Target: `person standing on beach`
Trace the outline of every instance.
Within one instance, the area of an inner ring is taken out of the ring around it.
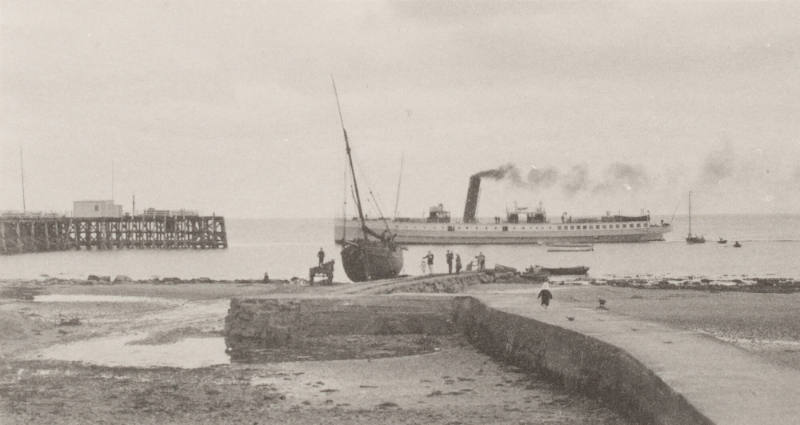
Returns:
[[[460,254],[456,254],[455,257],[455,262],[456,274],[459,274],[461,270],[462,266],[462,262],[461,259]]]
[[[448,266],[448,274],[452,274],[453,258],[453,253],[449,250],[447,250],[446,255],[446,262]]]
[[[545,281],[542,286],[539,290],[537,297],[541,299],[541,305],[543,309],[547,310],[549,306],[549,303],[553,296],[549,289],[549,282]]]
[[[322,265],[324,262],[325,253],[324,252],[321,246],[317,254],[319,262],[319,266],[323,266]]]
[[[426,255],[422,258],[425,259],[427,263],[428,269],[428,274],[433,274],[434,255],[433,255],[431,251],[428,251],[427,255]]]

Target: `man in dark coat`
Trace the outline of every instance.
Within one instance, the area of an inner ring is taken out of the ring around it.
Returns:
[[[539,291],[537,298],[541,298],[541,306],[546,310],[548,309],[550,300],[554,297],[549,289],[549,282],[545,281]]]
[[[325,253],[324,252],[322,248],[321,247],[317,254],[319,262],[319,266],[321,266],[324,262]]]
[[[452,274],[453,258],[453,253],[449,250],[447,250],[446,255],[446,260],[448,267],[448,274]]]

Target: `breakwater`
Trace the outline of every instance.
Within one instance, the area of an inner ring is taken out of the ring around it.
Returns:
[[[68,250],[73,249],[96,249],[101,250],[125,248],[154,249],[214,249],[227,248],[228,244],[224,217],[216,216],[170,216],[163,217],[141,216],[107,217],[92,218],[88,217],[0,217],[0,255]]]
[[[655,424],[713,424],[680,394],[675,391],[649,368],[624,350],[585,334],[487,306],[479,300],[472,297],[459,297],[454,302],[453,308],[454,318],[458,328],[474,346],[501,361],[515,365],[523,369],[545,375],[567,388],[602,400],[614,410],[646,423]]]
[[[646,365],[624,350],[601,340],[581,333],[490,307],[474,297],[449,295],[377,295],[360,296],[330,294],[326,296],[233,298],[226,320],[226,341],[232,350],[252,344],[274,348],[290,347],[312,343],[315,337],[326,335],[385,335],[462,333],[475,346],[500,361],[513,364],[526,371],[547,376],[568,388],[603,400],[613,408],[645,423],[660,424],[708,424],[713,423]]]

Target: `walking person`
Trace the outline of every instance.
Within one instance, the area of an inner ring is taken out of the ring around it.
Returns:
[[[427,255],[426,255],[422,258],[425,259],[427,263],[428,269],[428,274],[433,274],[434,258],[434,256],[431,251],[428,251]]]
[[[322,266],[324,262],[325,254],[321,246],[317,254],[319,262],[319,266]]]
[[[447,250],[446,255],[446,261],[448,268],[448,274],[452,274],[453,260],[453,253],[449,250]]]
[[[455,262],[456,274],[459,274],[461,270],[462,266],[462,262],[461,259],[460,254],[456,254],[455,257]]]
[[[549,281],[545,281],[542,286],[539,290],[537,297],[541,299],[541,307],[546,310],[548,309],[550,300],[554,297],[549,289]]]

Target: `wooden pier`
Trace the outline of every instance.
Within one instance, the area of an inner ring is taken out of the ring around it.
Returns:
[[[107,217],[0,217],[0,254],[14,254],[79,249],[95,249],[102,250],[126,248],[147,249],[227,249],[227,239],[224,217],[214,216],[139,216]]]

